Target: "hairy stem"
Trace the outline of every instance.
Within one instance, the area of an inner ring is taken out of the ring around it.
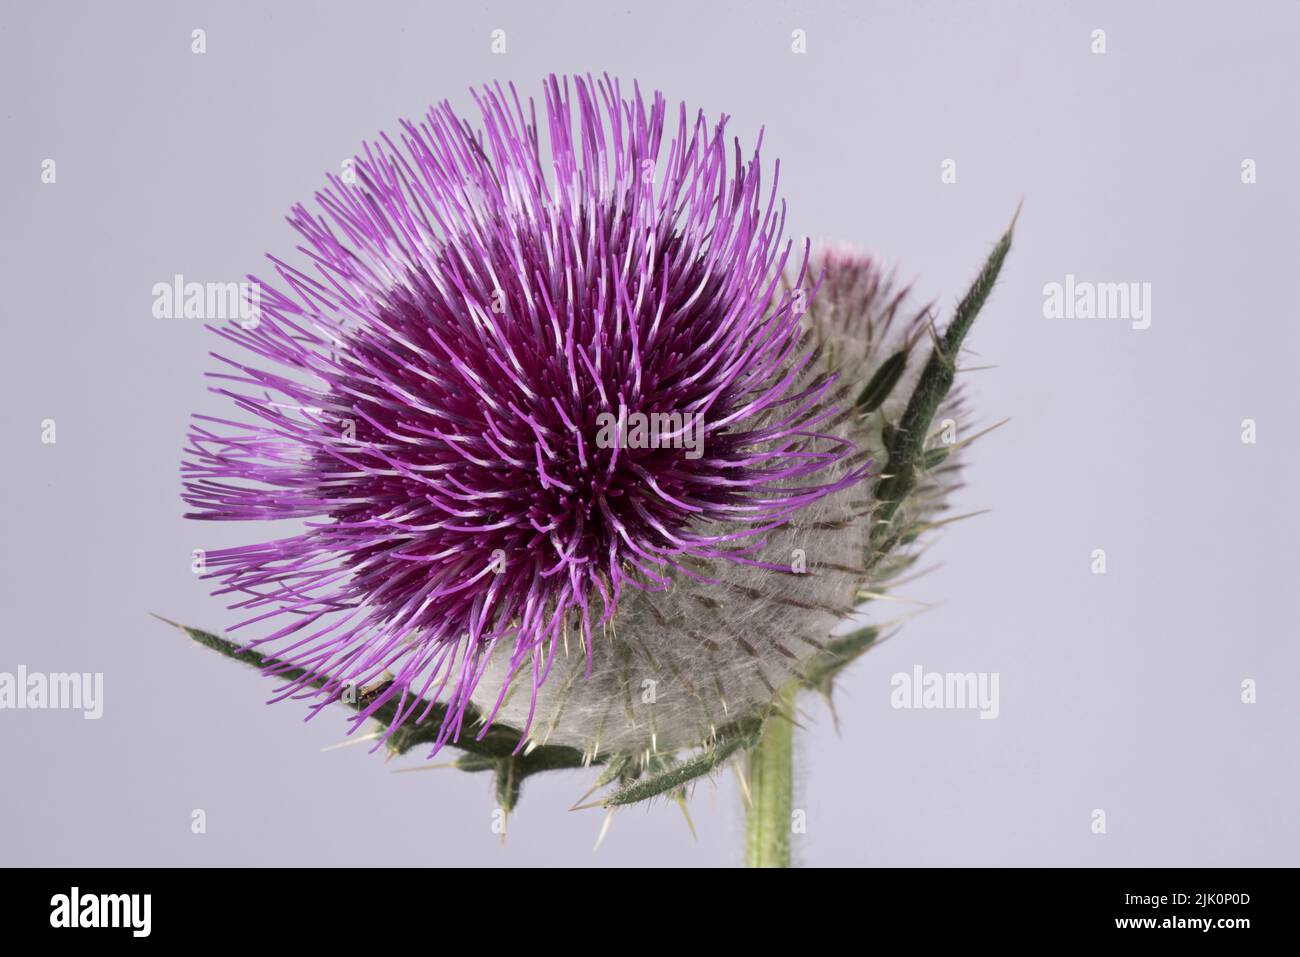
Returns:
[[[790,863],[790,844],[793,795],[793,744],[794,740],[793,705],[797,687],[791,684],[780,695],[780,709],[765,721],[758,744],[748,752],[747,762],[750,802],[746,823],[746,867],[788,867]]]

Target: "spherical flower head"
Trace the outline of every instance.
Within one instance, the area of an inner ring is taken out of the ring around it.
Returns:
[[[370,697],[358,720],[395,701],[393,728],[427,718],[436,700],[447,705],[437,744],[465,733],[468,713],[590,750],[680,747],[701,742],[719,721],[763,708],[853,604],[868,506],[854,500],[870,465],[843,404],[845,388],[816,348],[806,307],[817,286],[782,237],[785,212],[754,151],[748,159],[725,137],[725,117],[713,124],[681,107],[670,123],[664,99],[613,82],[549,78],[540,124],[534,103],[496,85],[476,93],[480,125],[462,120],[447,103],[362,149],[352,182],[331,175],[313,213],[299,204],[289,216],[310,265],[301,269],[272,257],[279,283],[262,283],[259,321],[213,330],[238,349],[212,389],[239,407],[238,419],[195,415],[182,473],[191,517],[214,520],[302,519],[297,535],[209,552],[206,564],[243,619],[233,628],[265,631],[250,644],[272,643],[287,695],[313,696],[316,709],[360,688]],[[665,705],[647,720],[626,702],[663,681],[649,696]]]

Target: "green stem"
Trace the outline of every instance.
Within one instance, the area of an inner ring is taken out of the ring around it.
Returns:
[[[748,752],[747,765],[751,805],[746,819],[746,867],[789,867],[793,796],[793,744],[794,738],[793,705],[796,686],[791,686],[781,693],[780,709],[765,721],[758,744]]]

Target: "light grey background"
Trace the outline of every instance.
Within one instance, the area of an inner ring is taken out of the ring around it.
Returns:
[[[92,3],[10,4],[0,25],[4,347],[0,671],[103,671],[106,714],[97,723],[70,712],[0,711],[0,864],[728,865],[738,861],[741,820],[734,776],[695,790],[696,842],[672,805],[619,813],[603,849],[591,854],[601,812],[566,810],[589,780],[575,773],[529,782],[504,849],[491,832],[490,781],[448,770],[402,775],[363,748],[320,753],[346,729],[341,713],[304,723],[300,705],[264,706],[266,679],[194,647],[147,612],[219,630],[234,620],[189,571],[191,549],[250,540],[255,526],[188,523],[179,518],[178,461],[189,412],[202,406],[214,339],[194,321],[153,319],[150,287],[178,272],[197,280],[235,281],[296,240],[282,217],[366,138],[446,96],[471,113],[466,87],[500,77],[536,95],[547,71],[608,71],[733,120],[746,143],[766,123],[765,156],[780,157],[792,233],[857,241],[885,255],[947,314],[1023,196],[1016,247],[971,342],[984,365],[966,380],[979,417],[1012,422],[976,445],[960,507],[994,509],[939,536],[929,558],[943,566],[907,592],[941,604],[858,664],[841,686],[838,736],[825,709],[810,701],[796,804],[808,814],[795,854],[815,865],[1297,865],[1297,413],[1298,222],[1297,3],[816,3]],[[1065,277],[1152,283],[1153,326],[1043,319],[1042,286]],[[1002,716],[891,709],[889,676],[912,669],[999,672]],[[40,444],[42,419],[57,420],[58,444]],[[1107,550],[1108,574],[1090,574],[1092,549]],[[190,53],[191,29],[207,30],[207,54]],[[1258,421],[1258,444],[1241,444],[1242,419]],[[193,808],[207,811],[208,833],[190,834]],[[957,184],[939,182],[943,159],[957,160]],[[489,52],[494,28],[507,30],[507,54]],[[57,184],[39,182],[44,158],[57,160]],[[1258,704],[1240,703],[1245,678],[1258,681]],[[1257,161],[1258,183],[1240,182],[1244,158]],[[807,54],[790,52],[794,28],[807,31]],[[1105,836],[1090,831],[1094,808],[1107,811]],[[1089,51],[1095,28],[1108,34],[1104,56]]]

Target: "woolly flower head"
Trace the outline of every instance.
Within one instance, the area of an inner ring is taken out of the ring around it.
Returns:
[[[362,149],[349,182],[337,177],[289,217],[311,264],[301,269],[272,257],[279,283],[262,283],[259,322],[213,330],[234,347],[213,389],[239,407],[239,418],[194,417],[182,471],[190,518],[217,520],[303,519],[297,535],[208,552],[209,573],[260,644],[271,643],[286,696],[314,697],[317,710],[356,688],[368,689],[358,721],[387,706],[390,732],[439,712],[435,748],[496,720],[520,730],[525,740],[569,744],[594,753],[643,753],[701,744],[722,722],[764,712],[780,686],[824,652],[831,629],[851,611],[870,572],[870,454],[878,445],[885,407],[854,408],[853,393],[886,357],[914,342],[921,318],[905,313],[869,260],[842,252],[821,257],[813,272],[782,238],[785,212],[754,151],[747,158],[716,124],[609,80],[549,78],[542,110],[497,85],[477,93],[477,127],[443,104]]]

